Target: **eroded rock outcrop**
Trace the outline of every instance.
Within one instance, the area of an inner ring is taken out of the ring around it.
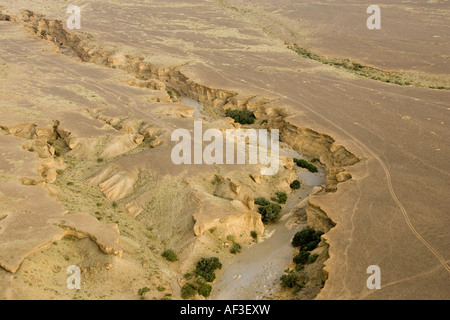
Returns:
[[[102,224],[87,214],[81,214],[67,215],[63,206],[48,195],[48,191],[43,186],[25,186],[12,183],[2,183],[0,185],[0,200],[2,204],[0,226],[0,266],[13,273],[18,270],[24,259],[69,235],[74,235],[79,238],[88,237],[95,241],[104,252],[120,255],[121,251],[119,243],[119,233],[116,225],[106,225]]]
[[[122,255],[122,250],[119,241],[120,232],[116,224],[109,224],[107,225],[99,223],[96,219],[88,214],[82,213],[65,215],[58,224],[60,228],[64,229],[66,232],[63,236],[72,235],[80,239],[83,238],[88,237],[95,241],[99,247],[104,253],[113,254],[120,256]]]
[[[321,208],[317,206],[310,203],[308,203],[308,207],[306,209],[307,222],[309,227],[315,230],[319,230],[325,233],[327,232],[336,225],[327,215]]]
[[[240,236],[250,237],[250,231],[255,231],[258,235],[262,235],[264,231],[264,226],[261,220],[260,214],[250,210],[245,204],[237,200],[229,201],[212,199],[206,196],[202,196],[196,195],[201,198],[199,208],[197,212],[193,214],[194,222],[195,220],[194,233],[198,236],[209,230],[216,228],[224,229],[230,234]]]
[[[103,194],[111,201],[121,200],[131,194],[134,190],[134,186],[138,179],[138,172],[136,171],[131,172],[123,167],[116,163],[112,163],[101,170],[101,171],[85,181],[89,185],[94,186],[98,186]]]
[[[121,254],[119,243],[119,233],[116,225],[106,225],[102,224],[87,214],[81,214],[67,215],[64,206],[49,195],[50,188],[46,188],[47,184],[56,181],[57,171],[65,168],[62,158],[53,158],[50,150],[54,150],[43,139],[28,140],[23,144],[23,138],[30,138],[29,134],[23,135],[19,134],[15,136],[11,135],[0,136],[0,142],[3,158],[0,162],[2,170],[2,178],[0,182],[0,201],[2,205],[0,211],[0,266],[11,272],[16,272],[26,258],[69,235],[74,235],[80,238],[88,237],[95,241],[105,253]],[[52,137],[51,131],[42,129],[33,132],[46,132]],[[23,132],[23,129],[19,131],[10,131],[12,133]],[[33,125],[26,128],[37,128]]]

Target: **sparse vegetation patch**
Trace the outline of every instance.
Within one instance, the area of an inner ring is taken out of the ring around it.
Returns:
[[[252,124],[254,123],[256,118],[255,116],[251,111],[247,110],[233,110],[229,108],[229,109],[226,110],[226,117],[228,117],[233,118],[235,122],[242,124]]]
[[[177,260],[178,259],[177,255],[174,251],[169,249],[170,250],[165,250],[162,254],[163,257],[167,260],[171,262],[173,262]]]

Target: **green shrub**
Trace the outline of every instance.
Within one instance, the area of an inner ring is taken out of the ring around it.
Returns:
[[[222,178],[219,176],[215,175],[214,179],[210,182],[214,185],[217,183],[218,184],[222,182]]]
[[[258,235],[256,231],[251,231],[250,236],[251,234],[252,239],[256,241],[258,240]]]
[[[324,233],[320,231],[316,231],[308,227],[296,233],[292,240],[292,245],[295,247],[299,247],[307,245],[310,243],[315,242],[319,243],[320,241],[320,237]]]
[[[280,203],[281,204],[285,204],[287,200],[287,194],[284,192],[277,192],[276,195],[276,202]]]
[[[293,291],[294,294],[296,294],[302,290],[305,286],[303,283],[297,283]]]
[[[184,285],[181,290],[181,295],[183,299],[187,299],[192,297],[195,296],[196,292],[196,288],[193,284],[187,283],[189,284]]]
[[[221,269],[222,265],[217,257],[212,257],[210,258],[201,258],[197,263],[196,267],[195,274],[202,277],[208,282],[212,282],[215,280],[216,276],[214,272],[217,269]]]
[[[259,207],[258,212],[262,215],[262,219],[263,223],[269,223],[278,221],[280,217],[281,207],[280,205],[276,204],[270,204],[268,205]]]
[[[295,267],[295,271],[297,271],[297,272],[301,271],[306,267],[302,264],[297,264]]]
[[[287,270],[284,275],[282,275],[280,279],[281,281],[281,286],[283,287],[292,288],[296,286],[299,279],[298,275],[293,271],[291,270]]]
[[[202,258],[198,261],[196,266],[196,270],[207,272],[213,272],[217,269],[221,269],[222,267],[222,265],[217,257],[213,257],[209,258]]]
[[[165,250],[162,254],[163,257],[167,260],[173,262],[177,260],[177,255],[174,251],[169,249],[170,250]]]
[[[242,246],[238,243],[234,243],[232,248],[230,249],[230,253],[235,254],[241,253]]]
[[[228,235],[227,238],[228,241],[235,241],[235,236],[231,235]]]
[[[147,287],[143,287],[145,288],[142,288],[138,290],[138,294],[141,298],[142,299],[146,296],[144,295],[150,291],[151,290]]]
[[[295,180],[290,184],[290,188],[294,190],[300,189],[301,185],[300,181],[299,180]]]
[[[158,286],[157,290],[161,292],[166,290],[166,288],[161,286]]]
[[[307,263],[310,256],[310,254],[309,252],[301,251],[300,253],[296,255],[293,259],[293,262],[296,264],[305,264]]]
[[[317,259],[319,255],[317,254],[313,254],[309,256],[308,260],[308,264],[314,263]]]
[[[199,287],[198,292],[199,294],[206,298],[209,297],[212,290],[212,286],[208,284],[204,284]]]
[[[265,206],[270,204],[270,202],[264,198],[262,197],[258,198],[255,199],[255,204],[262,206]]]
[[[197,278],[199,277],[203,278],[206,282],[213,282],[216,278],[216,276],[214,272],[212,271],[208,272],[199,270],[196,270],[195,272],[197,276]]]
[[[102,158],[97,158],[97,162],[100,163],[104,161],[104,159]]]
[[[196,281],[198,284],[202,285],[206,283],[207,282],[205,278],[201,276],[197,276]]]
[[[226,110],[226,116],[229,117],[233,118],[235,122],[242,124],[253,124],[256,118],[252,112],[248,110],[233,110],[229,108],[229,109]]]
[[[315,249],[318,245],[320,242],[320,240],[316,240],[312,241],[306,244],[301,246],[301,251],[311,251]]]
[[[190,280],[193,276],[195,274],[191,273],[186,273],[185,275],[184,273],[184,278],[188,280]]]
[[[313,173],[317,173],[318,171],[317,167],[307,161],[303,159],[300,159],[294,158],[294,161],[299,167],[307,169],[311,172]]]
[[[117,202],[113,202],[112,205],[113,208],[117,208],[118,206]]]

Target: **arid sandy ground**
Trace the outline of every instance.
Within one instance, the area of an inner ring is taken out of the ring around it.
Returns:
[[[118,67],[126,52],[160,68],[179,71],[194,83],[226,92],[238,92],[247,108],[268,109],[269,124],[286,131],[285,140],[307,153],[319,156],[328,166],[344,168],[353,178],[339,184],[334,192],[312,196],[309,203],[323,210],[337,225],[324,236],[329,246],[329,259],[325,262],[328,278],[317,299],[450,299],[450,222],[448,197],[450,168],[450,91],[413,86],[402,86],[373,80],[299,56],[286,45],[294,43],[321,56],[346,59],[387,71],[402,72],[420,80],[427,79],[438,85],[449,87],[449,28],[450,10],[447,1],[407,2],[385,1],[379,4],[382,10],[382,29],[370,31],[365,26],[367,5],[359,1],[334,2],[233,0],[227,1],[89,1],[82,2],[82,27],[75,34],[92,38],[91,49],[98,43],[107,51],[116,53]],[[59,121],[59,133],[70,132],[86,145],[86,150],[78,148],[78,156],[89,160],[68,163],[79,177],[59,177],[47,188],[33,189],[11,182],[14,176],[42,178],[32,167],[39,167],[39,160],[22,151],[25,137],[1,134],[3,152],[1,195],[10,202],[0,214],[0,223],[8,223],[8,208],[13,208],[20,197],[35,197],[48,206],[41,211],[54,213],[47,222],[39,221],[44,239],[51,233],[58,240],[69,230],[103,234],[101,228],[119,226],[123,255],[104,255],[113,252],[114,235],[102,241],[79,240],[75,245],[70,237],[26,259],[16,274],[0,269],[2,298],[40,298],[71,298],[74,294],[63,288],[66,275],[63,267],[68,261],[59,252],[72,251],[71,261],[83,261],[92,282],[86,281],[92,296],[76,296],[80,298],[136,298],[136,291],[150,282],[155,286],[172,287],[174,298],[178,295],[174,281],[209,247],[213,253],[222,242],[206,233],[194,242],[194,221],[186,220],[176,225],[178,229],[164,228],[171,221],[192,213],[184,201],[190,198],[180,180],[199,187],[206,194],[213,192],[200,180],[211,181],[218,168],[189,168],[187,173],[166,161],[170,143],[146,151],[138,134],[152,143],[158,136],[147,131],[148,137],[135,130],[141,120],[167,132],[176,127],[190,127],[189,107],[169,108],[175,117],[166,117],[156,104],[143,111],[142,106],[150,100],[170,103],[166,91],[155,87],[152,92],[127,84],[129,73],[104,67],[98,63],[83,63],[67,55],[56,53],[56,46],[27,30],[23,22],[0,21],[1,126],[10,128],[19,123],[33,123],[50,131],[41,135],[52,134],[53,119]],[[0,1],[0,5],[11,14],[27,9],[51,19],[66,21],[67,2],[39,1]],[[144,213],[140,220],[133,219],[133,211],[155,190],[171,190],[168,199],[180,199],[171,207],[152,203],[149,210],[179,212],[163,220]],[[65,211],[84,211],[90,217],[97,201],[106,197],[103,219],[94,230],[86,230],[87,223],[80,218],[60,223]],[[181,263],[174,266],[160,259],[159,252],[167,245],[178,245],[193,253],[180,256]],[[341,146],[361,160],[346,166],[345,158],[328,157],[321,145],[325,136],[333,138],[333,145],[326,150],[331,152]],[[135,182],[131,194],[125,179],[123,190],[108,179],[108,165],[116,163],[124,169],[120,173]],[[371,265],[379,265],[382,276],[381,290],[368,290],[366,268]],[[156,176],[148,188],[141,186],[138,171],[143,167]],[[246,169],[222,168],[244,187],[248,182],[241,178]],[[89,137],[105,137],[95,146],[96,154],[89,153]],[[131,120],[127,128],[122,121],[120,131],[113,129],[115,118]],[[116,213],[112,203],[124,199],[128,201],[119,204],[121,210],[132,214]],[[80,182],[71,194],[67,183],[73,178]],[[169,75],[168,84],[182,84],[182,80]],[[315,139],[302,141],[311,132],[321,133]],[[214,125],[226,128],[230,124],[219,119]],[[153,295],[161,299],[166,292],[154,290]],[[162,230],[153,233],[147,229],[150,224]],[[95,161],[100,157],[113,160],[104,164]],[[222,107],[222,97],[217,93],[216,104]],[[52,163],[52,169],[71,171]],[[218,254],[225,259],[231,256],[222,250]],[[41,270],[50,261],[52,269]],[[114,187],[109,194],[108,180]],[[39,210],[27,206],[21,210]],[[93,177],[89,185],[82,182]],[[270,186],[282,184],[277,180]]]

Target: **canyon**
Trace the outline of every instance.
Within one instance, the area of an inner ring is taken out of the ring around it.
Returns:
[[[158,299],[170,296],[179,298],[184,276],[201,256],[218,256],[228,267],[220,273],[211,298],[228,299],[241,288],[248,288],[244,298],[290,298],[279,286],[258,294],[267,283],[256,284],[256,289],[238,272],[266,259],[263,252],[281,250],[285,253],[273,259],[274,281],[292,262],[291,236],[301,227],[309,226],[323,231],[320,262],[309,276],[324,275],[298,297],[308,299],[402,298],[446,297],[448,280],[448,219],[445,214],[448,168],[448,91],[417,87],[403,87],[362,78],[309,59],[302,59],[283,43],[291,39],[272,39],[272,25],[262,33],[260,23],[274,18],[261,8],[240,10],[240,0],[233,5],[214,1],[188,5],[178,0],[166,7],[151,1],[145,3],[156,25],[126,25],[129,13],[139,22],[142,3],[113,4],[120,17],[112,30],[106,22],[113,9],[89,4],[83,10],[83,28],[79,31],[64,29],[65,8],[55,1],[45,11],[38,1],[31,5],[20,1],[4,5],[0,15],[1,45],[0,75],[2,98],[0,123],[2,144],[0,234],[1,298],[137,299],[138,288],[151,287],[148,297]],[[205,129],[233,130],[247,128],[224,116],[227,109],[252,111],[256,118],[254,129],[280,130],[280,168],[274,176],[261,175],[261,167],[249,164],[176,166],[170,156],[175,144],[169,137],[178,127],[193,133],[195,121],[201,120]],[[278,225],[264,225],[254,203],[257,197],[269,198],[279,190],[290,195]],[[82,266],[83,290],[74,293],[65,287],[65,266],[70,263]],[[368,265],[379,264],[383,273],[382,290],[370,291],[365,285]],[[320,160],[320,173],[310,176],[292,162],[295,157]],[[179,260],[173,265],[161,258],[161,251],[176,247]],[[230,235],[245,248],[237,257],[229,253]],[[180,34],[169,29],[185,21],[184,13],[190,14],[189,28]],[[295,193],[289,186],[299,176],[304,187]],[[184,96],[203,106],[200,112],[182,101]],[[213,18],[228,17],[226,25],[216,25]],[[208,14],[208,22],[197,16],[199,7]],[[251,277],[265,276],[268,269],[255,270]],[[432,79],[446,86],[447,74]],[[252,242],[252,230],[264,241]],[[410,268],[410,259],[416,260],[415,268]],[[435,73],[433,68],[421,72]]]

